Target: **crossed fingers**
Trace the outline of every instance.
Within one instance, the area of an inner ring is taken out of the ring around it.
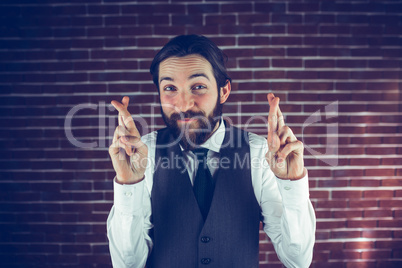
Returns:
[[[121,150],[125,151],[128,156],[132,156],[135,149],[139,149],[143,144],[140,139],[140,134],[137,128],[131,115],[128,111],[129,97],[125,96],[121,103],[113,100],[111,103],[116,109],[119,113],[118,118],[119,126],[116,128],[113,139],[114,148],[113,152],[116,156],[119,152]],[[121,155],[124,160],[126,158],[122,155]],[[141,153],[141,149],[137,152]],[[119,150],[116,148],[121,148]]]
[[[289,178],[293,179],[295,175],[300,173],[300,163],[303,163],[302,157],[303,153],[303,146],[302,142],[298,141],[293,132],[286,124],[282,113],[279,107],[279,103],[280,99],[270,92],[267,97],[270,107],[268,118],[268,135],[267,139],[268,145],[268,152],[266,156],[268,162],[276,176],[283,178]],[[288,156],[292,155],[292,157]]]

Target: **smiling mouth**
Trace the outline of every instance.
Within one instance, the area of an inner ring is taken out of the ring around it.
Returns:
[[[180,119],[177,121],[184,123],[188,123],[196,121],[196,119],[190,118],[183,118],[185,119]]]

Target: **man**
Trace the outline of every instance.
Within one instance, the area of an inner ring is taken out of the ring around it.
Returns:
[[[231,80],[225,70],[223,52],[208,39],[201,36],[190,35],[176,37],[163,47],[153,60],[150,70],[159,93],[162,115],[167,127],[141,137],[128,110],[129,98],[124,96],[122,102],[112,101],[113,106],[119,111],[119,125],[116,129],[109,151],[116,174],[114,182],[115,201],[107,222],[111,256],[114,267],[226,267],[258,267],[259,222],[263,222],[264,230],[270,238],[281,261],[288,267],[307,267],[311,264],[315,227],[315,215],[309,198],[307,173],[303,160],[303,145],[285,124],[279,105],[279,99],[271,93],[267,95],[270,108],[268,118],[268,139],[235,128],[222,119],[222,107],[229,97],[231,89]]]

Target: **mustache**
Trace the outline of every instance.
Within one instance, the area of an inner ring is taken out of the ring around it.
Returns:
[[[193,111],[185,111],[187,112],[175,113],[171,114],[170,119],[170,120],[174,120],[176,121],[180,119],[189,118],[196,118],[196,119],[201,117],[203,118],[207,116],[201,111],[197,112]]]

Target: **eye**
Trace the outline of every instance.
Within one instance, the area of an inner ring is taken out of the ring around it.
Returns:
[[[176,90],[175,87],[171,86],[166,86],[162,89],[165,91],[175,91]]]
[[[199,90],[206,89],[206,86],[202,85],[199,85],[195,86],[191,89],[194,90]]]

